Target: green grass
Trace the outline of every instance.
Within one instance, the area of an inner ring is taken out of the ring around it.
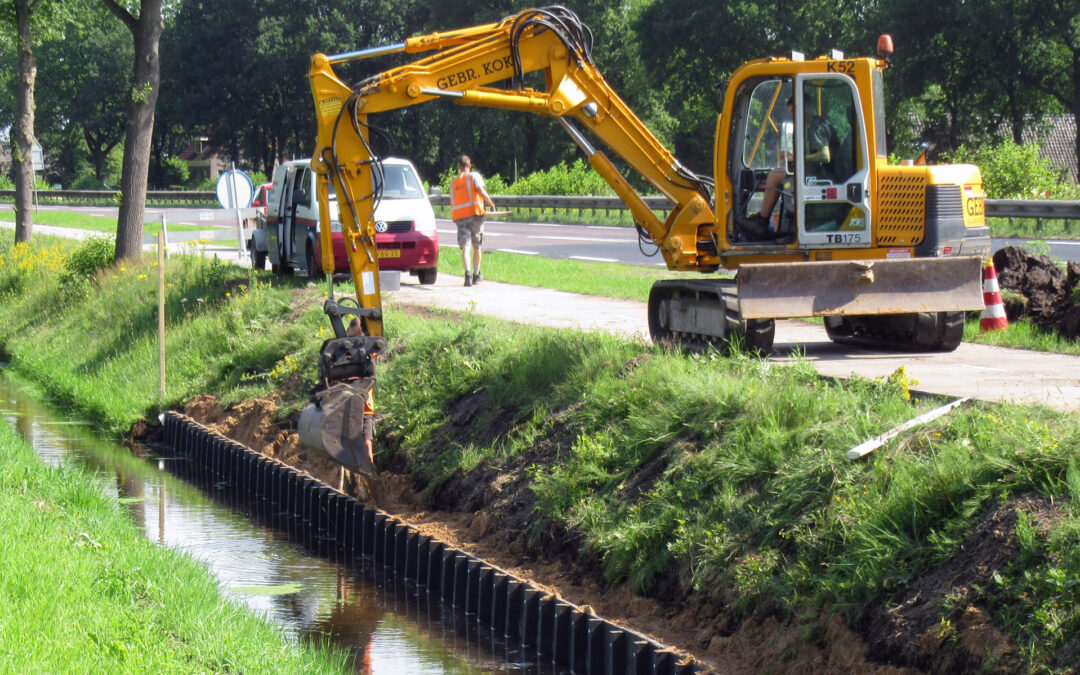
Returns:
[[[34,214],[33,219],[34,224],[87,230],[106,233],[115,234],[117,227],[117,222],[116,218],[97,216],[65,211],[45,211],[39,210]],[[177,224],[168,226],[169,231],[182,232],[206,230],[211,228],[206,226]],[[146,222],[144,226],[144,232],[153,233],[162,231],[160,222]],[[0,220],[14,222],[15,216],[14,211],[7,211],[0,209]]]
[[[345,656],[322,646],[290,643],[279,631],[238,605],[222,600],[215,582],[202,565],[146,540],[117,501],[107,497],[99,484],[76,469],[47,467],[6,424],[0,424],[0,551],[0,669],[4,672],[192,673],[197,672],[267,672],[270,663],[274,672],[346,672]]]
[[[989,218],[988,222],[993,237],[1013,237],[1043,239],[1080,239],[1080,228],[1075,221],[1071,221],[1068,229],[1066,229],[1066,221],[1057,219],[1044,219],[1040,225],[1038,219],[1030,218]]]
[[[597,296],[647,301],[650,287],[657,279],[678,278],[681,273],[671,271],[663,267],[632,266],[610,263],[570,260],[555,260],[537,256],[499,252],[484,252],[481,267],[485,279],[527,286],[545,288]],[[439,272],[459,276],[463,274],[460,250],[455,247],[440,247]]]
[[[649,594],[676,587],[721,603],[734,622],[764,610],[786,619],[830,609],[853,621],[960,553],[961,544],[991,508],[1014,508],[1018,497],[1055,505],[1052,517],[1016,527],[1023,553],[999,570],[992,587],[973,588],[976,605],[991,612],[1017,642],[1029,668],[1050,667],[1059,649],[1080,627],[1080,519],[1074,506],[1080,494],[1080,419],[1039,407],[975,404],[902,435],[860,462],[845,460],[845,451],[939,403],[912,399],[903,370],[884,380],[824,381],[804,361],[782,367],[745,355],[683,354],[619,337],[508,324],[467,313],[440,319],[387,310],[386,325],[392,347],[381,362],[378,403],[385,414],[375,452],[378,464],[409,473],[428,498],[504,474],[504,485],[526,484],[521,538],[574,555],[608,579]],[[94,292],[70,295],[50,271],[67,249],[45,241],[17,252],[0,236],[0,345],[18,372],[38,381],[50,395],[118,434],[136,419],[204,392],[232,401],[279,390],[286,409],[296,410],[315,378],[315,350],[326,334],[321,289],[297,279],[281,280],[207,260],[178,256],[168,263],[169,395],[157,401],[155,316],[150,264],[106,270],[94,279]],[[482,402],[467,425],[452,422],[457,404],[472,396]],[[958,622],[967,606],[940,605],[942,621]],[[491,278],[511,273],[492,265]]]

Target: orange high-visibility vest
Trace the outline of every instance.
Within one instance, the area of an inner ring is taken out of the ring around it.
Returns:
[[[452,182],[452,197],[451,201],[452,211],[452,220],[459,220],[467,217],[483,215],[485,213],[483,199],[475,189],[473,177],[470,172],[456,177]]]

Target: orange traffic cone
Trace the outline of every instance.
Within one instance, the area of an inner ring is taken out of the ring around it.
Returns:
[[[980,329],[985,332],[1008,329],[1008,321],[999,287],[995,268],[992,259],[987,259],[984,275],[983,287],[984,301],[984,309],[981,314],[980,321]]]

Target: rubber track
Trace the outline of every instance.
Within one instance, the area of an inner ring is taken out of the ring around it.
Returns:
[[[682,347],[694,351],[702,351],[710,347],[726,353],[732,343],[740,344],[744,350],[763,353],[767,353],[772,350],[775,333],[775,321],[771,319],[760,319],[744,320],[739,311],[736,281],[731,279],[712,279],[708,280],[664,280],[653,285],[650,295],[649,320],[651,336],[655,342],[676,342],[672,333],[658,335],[659,325],[655,317],[654,294],[661,293],[669,297],[678,292],[695,293],[715,297],[718,303],[723,303],[727,336],[722,337],[704,334],[681,333],[677,341]]]
[[[877,316],[825,317],[825,329],[832,342],[882,350],[921,352],[949,352],[955,350],[961,341],[964,327],[964,312],[943,312],[925,313]]]

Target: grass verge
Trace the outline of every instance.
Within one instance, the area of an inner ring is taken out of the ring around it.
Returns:
[[[200,564],[147,541],[120,507],[89,476],[70,468],[45,466],[7,424],[0,424],[0,569],[0,671],[15,672],[265,672],[269,663],[276,672],[347,672],[344,656],[320,645],[294,645],[270,625],[243,608],[223,601],[212,578]]]
[[[65,211],[37,211],[33,217],[33,224],[86,230],[111,234],[115,234],[117,227],[117,218],[111,217],[97,216],[75,212]],[[181,232],[207,230],[204,226],[180,224],[169,224],[167,228],[171,231]],[[150,222],[144,223],[144,233],[151,233],[160,232],[161,228],[160,222]],[[9,220],[14,223],[14,211],[6,212],[0,211],[0,220]]]
[[[954,627],[974,611],[988,613],[1013,649],[969,656],[984,667],[1054,669],[1067,664],[1080,622],[1080,519],[1074,506],[1080,495],[1080,420],[1041,408],[977,404],[899,436],[864,461],[848,462],[845,450],[937,404],[912,400],[903,369],[879,381],[823,382],[805,362],[781,367],[744,355],[687,355],[619,338],[508,324],[473,315],[433,318],[389,311],[385,320],[393,346],[381,363],[378,464],[409,473],[433,506],[488,512],[505,536],[600,571],[608,581],[674,602],[690,596],[713,605],[731,626],[752,616],[789,618],[837,611],[856,627],[890,615],[896,597],[915,593],[931,624],[912,623],[906,644],[921,645],[924,629],[941,638],[935,650],[962,649]],[[169,397],[157,401],[152,263],[104,269],[92,278],[93,293],[80,294],[45,272],[51,265],[63,269],[73,254],[42,243],[19,251],[0,244],[0,342],[15,368],[109,429],[122,431],[140,416],[208,392],[232,401],[276,390],[295,411],[315,377],[315,349],[324,336],[320,289],[300,281],[269,278],[212,261],[180,256],[168,261]],[[991,558],[974,558],[986,524],[1001,516]],[[951,566],[947,585],[930,583]]]

